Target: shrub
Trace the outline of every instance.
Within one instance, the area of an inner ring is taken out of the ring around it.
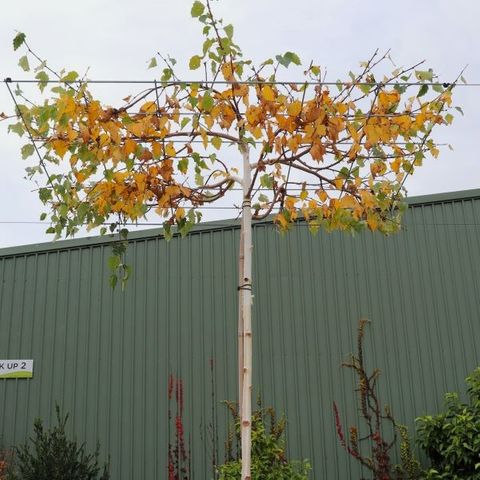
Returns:
[[[87,454],[85,450],[85,444],[78,445],[76,441],[68,440],[65,433],[65,427],[68,419],[68,415],[62,418],[59,407],[56,406],[57,425],[50,429],[44,429],[41,419],[34,420],[34,436],[30,438],[30,442],[14,448],[14,461],[8,469],[7,480],[109,480],[109,476],[107,464],[104,465],[102,472],[100,476],[101,469],[98,463],[99,444],[93,454]]]
[[[3,448],[0,448],[0,480],[6,480],[7,471],[9,466],[11,462],[11,451],[7,450]]]
[[[455,480],[464,479],[475,480],[480,479],[480,368],[477,368],[466,380],[469,403],[461,403],[458,393],[446,393],[445,398],[445,412],[434,416],[427,415],[417,418],[417,435],[419,444],[430,459],[432,467],[427,473],[426,478],[434,480],[444,479]]]
[[[264,408],[259,401],[258,409],[252,413],[252,480],[306,480],[311,467],[307,461],[297,461],[287,460],[284,435],[286,423],[285,416],[277,420],[274,408]],[[219,467],[220,480],[237,480],[241,478],[240,444],[240,420],[236,403],[226,403],[233,418],[233,425],[230,429],[226,445],[227,458],[225,463]]]
[[[415,480],[421,478],[422,472],[420,465],[412,451],[407,427],[396,422],[388,406],[383,406],[377,394],[377,384],[380,374],[380,370],[376,369],[369,373],[366,370],[363,344],[367,320],[360,320],[358,329],[357,342],[357,354],[351,356],[351,361],[341,365],[353,370],[358,380],[358,398],[361,426],[350,426],[348,435],[345,435],[336,403],[333,403],[335,424],[340,444],[348,454],[361,464],[364,468],[370,471],[374,480]],[[396,446],[398,438],[400,436],[399,454],[400,464],[393,464],[391,458]]]

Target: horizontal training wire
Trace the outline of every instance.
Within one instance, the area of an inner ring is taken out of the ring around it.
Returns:
[[[162,82],[158,80],[89,80],[72,82],[64,81],[60,79],[52,79],[39,81],[38,79],[13,79],[9,77],[4,79],[4,83],[17,83],[21,84],[36,83],[48,84],[50,83],[71,85],[79,82],[90,84],[140,84],[151,85],[160,87],[169,86],[192,85],[202,84],[215,85],[284,85],[331,86],[387,86],[389,85],[396,86],[445,86],[446,89],[453,84],[450,82],[444,82],[440,81],[436,82],[365,82],[341,81],[337,82],[327,81],[275,81],[241,80],[237,81],[203,80],[174,81]],[[470,87],[480,87],[480,83],[456,83],[455,87],[461,86]]]

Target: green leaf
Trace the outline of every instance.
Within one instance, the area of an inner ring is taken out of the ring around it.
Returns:
[[[272,176],[268,174],[265,174],[260,177],[260,185],[266,188],[272,188],[273,186],[274,181]]]
[[[161,79],[162,82],[167,82],[171,78],[173,73],[171,68],[165,68],[164,70],[163,68],[163,73]],[[151,68],[150,66],[149,68]]]
[[[197,1],[194,2],[191,9],[191,16],[195,18],[196,17],[198,17],[202,15],[205,9],[205,8],[204,4],[197,0]]]
[[[190,70],[195,70],[199,68],[201,63],[201,57],[197,55],[194,56],[190,58],[189,66]]]
[[[8,131],[11,132],[17,133],[21,138],[25,132],[25,130],[23,124],[20,122],[17,123],[12,125],[9,125],[8,127]]]
[[[39,189],[39,197],[42,202],[45,203],[52,198],[52,193],[50,188],[49,188],[44,187]]]
[[[165,240],[169,241],[170,240],[172,239],[173,235],[172,229],[171,228],[171,224],[167,221],[166,220],[163,224],[163,232]]]
[[[283,56],[279,55],[275,57],[280,64],[286,68],[288,68],[291,63],[295,64],[296,65],[301,65],[301,61],[298,55],[293,52],[287,51]]]
[[[64,88],[60,86],[56,86],[51,88],[52,93],[60,94],[61,95],[66,94],[67,90]]]
[[[358,84],[358,88],[365,94],[368,94],[371,90],[373,87],[373,85],[367,84]],[[394,88],[396,87],[395,85]]]
[[[40,221],[42,221],[46,219],[47,215],[47,213],[43,212],[40,216]]]
[[[178,169],[181,173],[185,174],[187,173],[189,161],[188,158],[182,158],[178,163]]]
[[[196,185],[201,186],[205,185],[204,184],[204,180],[203,176],[199,173],[196,173],[195,176],[195,181]]]
[[[34,145],[31,143],[27,143],[29,144],[25,144],[21,149],[22,159],[24,159],[24,160],[34,154]]]
[[[431,82],[433,80],[433,76],[434,74],[432,69],[430,69],[425,71],[417,70],[415,71],[415,75],[419,81],[429,81]]]
[[[61,78],[61,81],[66,82],[74,82],[79,76],[79,74],[75,71],[71,71]]]
[[[209,38],[208,39],[207,38],[203,44],[202,48],[203,54],[206,54],[214,43],[214,40]]]
[[[155,68],[157,66],[157,62],[156,57],[152,57],[149,63],[148,68],[148,69]]]
[[[126,283],[130,277],[132,272],[132,266],[128,265],[123,265],[123,269],[124,273],[122,279],[122,290],[124,290]]]
[[[432,87],[433,90],[438,93],[442,93],[443,91],[443,86],[440,84],[434,84]]]
[[[38,86],[41,92],[43,92],[43,91],[47,85],[49,78],[49,76],[43,71],[41,71],[34,77],[39,80]]]
[[[206,91],[204,95],[202,100],[202,104],[203,110],[207,111],[208,113],[213,108],[214,102],[213,98],[211,96],[209,91]]]
[[[116,286],[118,281],[118,278],[116,274],[111,274],[109,278],[109,282],[112,289],[115,289]]]
[[[115,270],[120,266],[121,260],[120,256],[114,255],[113,255],[108,258],[108,266],[111,270]]]
[[[421,86],[417,95],[417,99],[418,98],[425,95],[428,91],[429,88],[427,84],[426,86],[425,84]]]
[[[24,33],[20,32],[14,37],[13,42],[13,46],[14,50],[16,50],[25,42],[26,36]]]
[[[292,52],[285,52],[287,53],[283,56],[285,57],[292,63],[293,63],[296,65],[301,65],[301,61],[299,57],[296,53]]]
[[[228,38],[231,39],[232,39],[234,31],[234,29],[233,25],[229,24],[224,27],[224,30],[227,35]]]
[[[25,71],[29,71],[30,69],[30,68],[27,56],[25,55],[19,59],[18,65]]]
[[[397,84],[394,85],[394,89],[401,94],[405,93],[408,87],[405,85],[401,85],[397,83]]]
[[[188,117],[184,117],[181,122],[181,129],[185,128],[186,125],[190,122],[190,118]]]

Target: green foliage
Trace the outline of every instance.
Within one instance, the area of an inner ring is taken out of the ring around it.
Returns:
[[[252,480],[306,480],[311,467],[307,460],[299,461],[288,460],[286,456],[284,435],[286,423],[285,416],[277,420],[274,408],[264,408],[259,401],[257,410],[252,413]],[[232,415],[235,425],[230,429],[227,442],[227,458],[225,463],[219,467],[220,480],[237,480],[241,478],[240,444],[240,420],[236,404],[232,403],[226,403]],[[233,446],[236,439],[236,447]]]
[[[283,55],[278,55],[277,54],[276,59],[279,63],[280,64],[286,68],[288,68],[291,63],[295,64],[296,65],[301,65],[301,61],[298,55],[297,54],[293,52],[288,51]]]
[[[480,479],[480,366],[466,380],[468,387],[469,403],[461,403],[458,393],[446,393],[445,398],[445,412],[433,416],[427,415],[417,418],[417,429],[418,443],[425,451],[431,461],[432,467],[427,473],[426,478],[433,480],[446,479],[453,480],[466,479],[475,480]]]
[[[23,44],[24,44],[26,36],[24,33],[20,32],[18,32],[16,36],[15,36],[13,40],[13,44],[14,50],[16,50]]]
[[[28,443],[15,448],[15,456],[13,464],[9,468],[6,479],[13,480],[106,480],[110,477],[106,463],[102,470],[98,463],[99,449],[98,444],[95,452],[91,454],[86,453],[84,444],[78,445],[76,441],[68,440],[65,433],[65,427],[68,419],[68,415],[62,418],[58,405],[56,409],[57,425],[51,429],[45,430],[40,419],[34,421],[34,434]]]

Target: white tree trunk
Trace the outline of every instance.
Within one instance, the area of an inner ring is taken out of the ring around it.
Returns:
[[[242,146],[243,164],[243,193],[241,241],[243,245],[243,269],[241,264],[238,271],[243,272],[243,277],[239,286],[239,300],[241,304],[239,323],[243,321],[243,368],[241,373],[243,378],[240,382],[242,389],[240,400],[241,420],[241,446],[242,480],[251,480],[251,421],[252,403],[251,399],[252,391],[252,326],[251,322],[252,300],[252,224],[251,201],[249,191],[251,180],[251,169],[249,161],[249,151],[247,146]],[[239,251],[242,252],[242,246]]]
[[[243,379],[244,360],[244,333],[243,310],[243,300],[242,291],[240,288],[238,291],[238,397],[238,412],[241,419],[242,412]],[[244,263],[244,236],[243,217],[242,215],[240,233],[239,252],[238,275],[238,286],[243,285],[244,271],[243,273]]]

